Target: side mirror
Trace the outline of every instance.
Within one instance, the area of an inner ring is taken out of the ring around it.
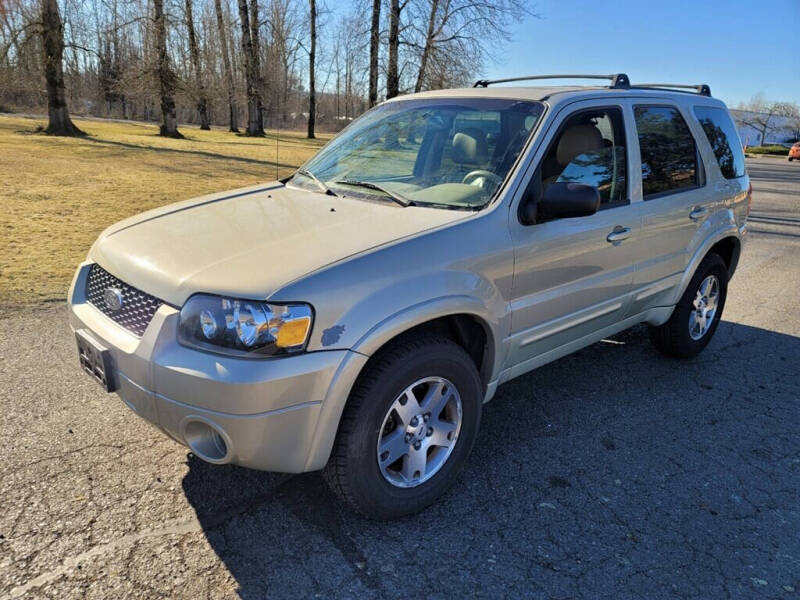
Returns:
[[[600,195],[596,187],[583,184],[567,182],[556,182],[551,184],[546,188],[542,197],[537,206],[536,215],[538,221],[562,218],[588,216],[597,212],[600,204]]]

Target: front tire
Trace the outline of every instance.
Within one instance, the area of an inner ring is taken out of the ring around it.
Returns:
[[[697,355],[708,345],[716,330],[722,315],[727,293],[728,274],[726,264],[720,256],[711,252],[701,262],[669,320],[662,325],[649,328],[650,340],[659,351],[668,356],[683,358],[688,358]]]
[[[323,475],[337,494],[359,512],[373,518],[396,518],[420,511],[435,501],[448,490],[455,481],[471,450],[479,429],[482,403],[482,384],[472,359],[460,346],[443,337],[427,334],[418,338],[406,338],[380,351],[357,382],[346,406],[332,454]]]

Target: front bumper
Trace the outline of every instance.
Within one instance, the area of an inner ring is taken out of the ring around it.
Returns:
[[[176,336],[179,312],[166,304],[158,310],[141,338],[135,336],[85,301],[85,283],[90,263],[83,263],[77,272],[70,291],[70,325],[73,331],[83,330],[109,349],[117,372],[118,395],[132,410],[179,442],[190,447],[197,456],[212,463],[232,463],[256,469],[284,472],[299,472],[320,469],[327,463],[344,404],[354,381],[367,359],[364,355],[346,350],[314,352],[272,359],[240,359],[198,351],[179,345]]]

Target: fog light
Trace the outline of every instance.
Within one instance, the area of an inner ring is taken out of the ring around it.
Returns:
[[[219,464],[227,462],[231,457],[229,448],[225,438],[215,425],[213,426],[208,423],[198,420],[196,416],[193,421],[191,417],[184,425],[183,432],[185,442],[198,457],[208,462]]]

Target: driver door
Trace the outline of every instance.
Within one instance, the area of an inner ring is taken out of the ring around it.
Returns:
[[[515,376],[558,357],[594,340],[590,338],[621,320],[629,304],[636,261],[639,255],[640,219],[630,201],[631,133],[629,110],[623,99],[614,104],[586,102],[575,103],[563,109],[548,133],[549,139],[541,146],[533,163],[535,170],[525,193],[539,198],[549,184],[566,181],[594,186],[600,191],[600,209],[593,215],[558,219],[524,225],[517,216],[517,205],[511,212],[510,222],[515,249],[515,270],[512,294],[512,323],[510,353],[511,376]]]

